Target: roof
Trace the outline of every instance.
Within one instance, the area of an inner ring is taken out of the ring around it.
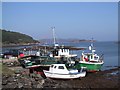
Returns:
[[[53,64],[51,65],[60,66],[65,66],[65,64]]]

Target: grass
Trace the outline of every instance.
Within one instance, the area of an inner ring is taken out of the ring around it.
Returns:
[[[0,64],[0,68],[1,66],[0,70],[1,68],[0,73],[10,75],[14,74],[14,71],[10,69],[5,65]]]
[[[2,63],[0,63],[0,75],[2,72]]]

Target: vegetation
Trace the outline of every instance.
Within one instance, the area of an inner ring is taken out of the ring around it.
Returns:
[[[10,69],[5,65],[0,64],[0,65],[2,69],[1,68],[2,74],[10,75],[14,74],[14,71]]]
[[[0,75],[2,72],[2,63],[0,63]]]
[[[31,43],[35,43],[39,41],[35,40],[31,37],[25,34],[22,34],[18,32],[9,31],[3,30],[0,29],[0,32],[2,32],[2,43],[5,44],[20,44]]]

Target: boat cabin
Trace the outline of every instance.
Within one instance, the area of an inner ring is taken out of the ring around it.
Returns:
[[[52,64],[49,69],[49,71],[51,71],[53,73],[59,73],[64,74],[68,74],[69,72],[66,67],[65,64]]]
[[[54,57],[59,58],[62,56],[69,57],[76,57],[78,55],[76,54],[70,54],[70,52],[69,48],[64,48],[64,46],[60,47],[58,45],[52,52],[50,55],[50,57]]]
[[[82,60],[87,62],[90,61],[99,61],[99,56],[97,54],[93,53],[82,53]]]

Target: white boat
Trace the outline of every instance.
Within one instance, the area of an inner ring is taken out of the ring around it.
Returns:
[[[55,27],[52,27],[53,33],[54,44],[54,48],[51,54],[50,53],[50,57],[61,58],[61,56],[64,57],[62,56],[67,57],[77,57],[77,54],[70,54],[70,51],[68,47],[66,48],[64,45],[60,46],[58,46],[60,45],[56,43],[55,33],[55,29],[54,31]]]
[[[79,70],[75,69],[69,69],[71,70],[67,69],[68,68],[64,65],[66,64],[52,64],[49,69],[49,71],[45,70],[43,70],[44,73],[46,77],[50,78],[63,79],[73,79],[77,78],[84,77],[86,76],[86,72],[84,68],[84,67]]]

